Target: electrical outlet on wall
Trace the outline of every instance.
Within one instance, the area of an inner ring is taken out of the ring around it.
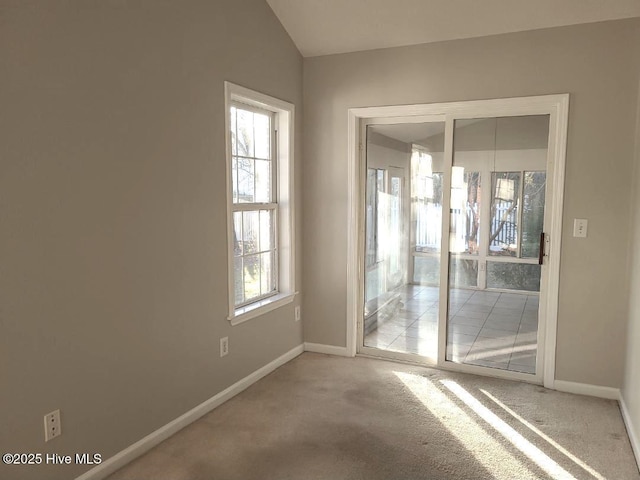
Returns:
[[[224,337],[220,339],[220,357],[222,357],[226,356],[229,352],[229,341],[228,337]]]
[[[60,411],[59,409],[45,415],[44,418],[45,440],[47,442],[58,436],[62,434],[61,423]]]

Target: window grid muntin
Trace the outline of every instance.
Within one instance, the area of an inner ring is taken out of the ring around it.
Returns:
[[[276,188],[277,168],[276,144],[277,136],[277,131],[275,127],[276,121],[276,114],[272,111],[248,105],[238,101],[232,101],[230,107],[230,118],[231,126],[230,130],[232,149],[232,172],[238,172],[237,164],[239,159],[248,160],[252,162],[253,180],[253,198],[256,199],[256,184],[255,161],[266,161],[270,162],[271,171],[269,181],[269,201],[274,203],[277,196]],[[256,156],[255,140],[256,136],[255,121],[252,121],[253,134],[252,139],[253,151],[254,155],[238,155],[238,148],[237,133],[238,131],[238,117],[237,110],[242,110],[250,113],[264,116],[269,119],[269,149],[270,157]],[[233,185],[233,189],[232,202],[234,205],[240,203],[265,203],[263,202],[240,202],[239,195],[239,175],[235,174],[232,179]]]
[[[261,229],[260,222],[260,212],[271,212],[271,226],[269,233],[271,248],[264,249],[259,246],[257,249],[247,253],[244,247],[244,240],[239,253],[238,249],[234,248],[234,276],[235,274],[236,261],[240,260],[242,267],[242,300],[238,302],[238,295],[236,282],[234,282],[236,309],[274,295],[278,293],[277,270],[278,260],[277,237],[277,230],[274,231],[274,227],[277,223],[277,209],[274,205],[270,205],[266,208],[261,208],[257,210],[246,208],[234,212],[233,220],[234,228],[234,234],[237,237],[238,228],[237,227],[236,213],[240,213],[240,224],[239,231],[244,233],[245,229],[244,224],[245,213],[258,212],[258,219],[259,229]],[[246,298],[246,290],[247,284],[245,280],[246,270],[244,267],[246,258],[261,258],[265,254],[270,254],[271,261],[269,266],[271,290],[264,292],[262,291],[263,281],[263,272],[261,264],[258,274],[258,287],[260,294]],[[257,233],[258,243],[261,243],[261,231]]]

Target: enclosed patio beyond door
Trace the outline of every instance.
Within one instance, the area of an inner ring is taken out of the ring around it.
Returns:
[[[540,256],[545,227],[546,166],[548,153],[549,115],[522,116],[455,120],[454,127],[453,163],[451,174],[450,204],[447,349],[446,360],[454,362],[531,374],[535,374],[538,342],[538,320],[542,262]]]
[[[559,147],[560,109],[535,103],[544,98],[551,104],[566,104],[566,96],[536,97],[531,106],[523,99],[483,102],[459,102],[449,113],[447,104],[424,106],[424,115],[364,115],[358,130],[362,153],[359,174],[362,179],[360,270],[357,351],[364,354],[437,365],[462,371],[482,373],[542,383],[547,340],[554,343],[558,293],[548,291],[556,285],[559,268],[559,238],[553,227],[561,222],[561,192],[554,191],[562,178],[564,150]],[[403,107],[380,107],[377,112],[397,112]],[[555,257],[548,257],[553,245]]]
[[[444,136],[445,122],[422,122],[394,124],[371,124],[366,127],[366,144],[365,259],[364,284],[365,300],[363,318],[364,347],[385,351],[393,355],[419,355],[436,363],[439,301],[439,270],[428,263],[428,259],[433,259],[439,266],[442,205],[441,199],[434,199],[434,175],[436,179],[435,191],[441,198],[441,187],[443,152],[431,152],[430,160],[439,155],[434,163],[425,163],[425,149],[419,142],[434,136]],[[428,185],[423,182],[427,177],[432,182]]]

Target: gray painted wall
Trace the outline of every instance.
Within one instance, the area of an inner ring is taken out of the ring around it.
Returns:
[[[266,3],[260,0],[20,1],[0,0],[0,355],[0,452],[100,453],[106,459],[303,342],[301,323],[294,323],[293,304],[233,328],[227,322],[226,192],[223,80],[228,80],[296,104],[298,121],[296,151],[299,160],[301,152],[302,57]],[[0,467],[1,479],[70,479],[87,467]],[[44,444],[43,415],[57,408],[62,410],[63,436]],[[219,337],[229,336],[230,355],[219,358]],[[301,185],[301,162],[296,163],[296,185]]]
[[[303,238],[306,253],[303,264],[305,341],[341,346],[346,345],[347,183],[347,111],[348,107],[440,102],[563,93],[571,93],[566,178],[558,328],[556,377],[562,380],[614,387],[622,386],[624,366],[628,305],[627,274],[631,179],[640,48],[637,38],[640,21],[635,19],[373,51],[304,59],[304,93],[305,119],[303,201],[305,208]],[[573,218],[589,219],[589,238],[579,240],[572,237]]]

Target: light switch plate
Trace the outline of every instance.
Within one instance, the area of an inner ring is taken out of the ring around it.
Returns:
[[[587,233],[588,223],[587,219],[574,219],[574,224],[573,235],[574,237],[585,238],[587,237]]]

